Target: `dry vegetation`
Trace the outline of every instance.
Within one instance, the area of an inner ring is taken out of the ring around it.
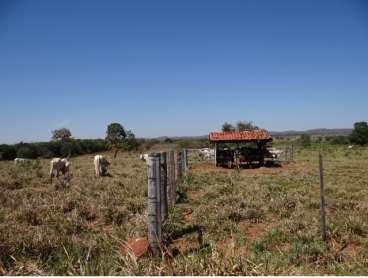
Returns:
[[[327,247],[321,242],[319,214],[319,193],[317,165],[317,150],[296,150],[296,164],[289,165],[281,171],[216,170],[210,167],[193,167],[181,189],[181,201],[171,210],[171,218],[164,228],[168,245],[164,260],[153,259],[148,254],[138,259],[121,251],[122,244],[129,239],[146,235],[146,221],[147,185],[145,163],[138,160],[137,154],[122,154],[112,163],[111,176],[100,179],[94,177],[92,156],[83,156],[72,159],[72,180],[69,188],[50,186],[48,176],[48,161],[43,160],[38,164],[27,167],[15,167],[12,162],[0,162],[0,274],[15,275],[159,275],[321,275],[326,274],[347,275],[366,274],[368,269],[367,229],[368,223],[368,149],[348,150],[344,147],[326,148],[326,195],[328,211],[329,241]]]

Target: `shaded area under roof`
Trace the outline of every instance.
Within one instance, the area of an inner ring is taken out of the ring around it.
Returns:
[[[209,141],[213,143],[239,142],[263,141],[272,141],[272,138],[269,133],[265,130],[246,130],[248,131],[236,132],[213,132],[209,134]]]

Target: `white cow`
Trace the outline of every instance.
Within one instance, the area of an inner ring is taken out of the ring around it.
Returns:
[[[354,146],[353,145],[349,145],[348,148],[348,149],[352,150],[350,149],[353,149]]]
[[[14,160],[14,164],[17,165],[27,165],[31,164],[32,160],[31,159],[19,158],[15,158]]]
[[[107,168],[110,164],[108,161],[104,156],[100,155],[96,155],[94,159],[95,172],[97,177],[103,176],[106,175],[107,169]]]
[[[69,168],[71,164],[68,160],[64,158],[65,159],[57,158],[53,158],[50,163],[50,173],[51,183],[54,176],[59,177],[60,173],[65,176],[69,171]]]
[[[283,152],[285,151],[274,148],[269,148],[268,150],[269,152],[272,156],[272,158],[277,159],[278,159],[285,153]]]
[[[214,149],[206,148],[202,148],[204,149],[199,149],[199,152],[201,156],[207,159],[209,159],[215,155],[215,151]]]
[[[140,156],[139,156],[141,160],[147,162],[148,160],[148,154],[140,154]]]

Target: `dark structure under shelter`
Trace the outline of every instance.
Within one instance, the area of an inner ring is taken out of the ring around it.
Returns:
[[[248,131],[234,132],[213,132],[209,134],[209,140],[215,147],[215,162],[216,166],[226,166],[230,168],[234,166],[239,167],[246,164],[251,165],[256,161],[260,166],[264,166],[265,158],[271,156],[267,149],[267,143],[272,142],[272,138],[266,130],[246,130]]]

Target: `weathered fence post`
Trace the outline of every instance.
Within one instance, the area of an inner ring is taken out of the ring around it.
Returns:
[[[320,205],[321,215],[321,219],[322,237],[323,241],[327,241],[327,235],[326,216],[325,205],[324,186],[324,177],[323,170],[324,172],[323,165],[323,157],[321,153],[319,155],[319,161],[320,181],[320,193],[321,201]]]
[[[161,217],[160,190],[161,187],[160,184],[161,175],[160,170],[160,154],[150,153],[148,157],[148,220],[148,239],[154,256],[161,256],[160,248],[162,237]]]
[[[285,148],[285,160],[286,162],[290,162],[290,148],[291,147],[287,146]]]
[[[186,176],[186,174],[188,167],[188,158],[187,149],[183,149],[183,162],[184,176]]]
[[[167,170],[167,153],[163,151],[160,155],[161,176],[160,179],[160,190],[161,210],[161,220],[163,221],[167,220],[168,216],[168,209],[167,190],[168,179]]]
[[[182,180],[183,175],[182,170],[183,170],[182,165],[182,153],[183,152],[180,151],[176,152],[176,181],[176,185],[180,184]]]
[[[291,148],[291,161],[294,162],[294,146],[292,143]]]
[[[186,175],[187,166],[186,161],[186,151],[184,148],[181,153],[182,167],[182,177],[183,179]]]
[[[171,204],[175,203],[176,195],[176,190],[175,171],[175,156],[174,151],[170,151],[168,157],[168,168],[169,186],[169,196]]]

